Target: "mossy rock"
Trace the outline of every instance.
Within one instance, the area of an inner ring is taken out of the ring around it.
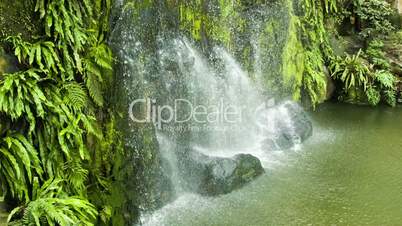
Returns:
[[[39,18],[35,17],[34,8],[35,8],[34,1],[24,1],[6,0],[2,0],[0,3],[0,40],[8,36],[16,35],[21,34],[24,39],[30,39],[34,36],[38,34],[39,29]]]
[[[290,149],[297,143],[305,141],[312,136],[313,132],[313,126],[311,121],[309,117],[302,107],[295,103],[289,102],[280,106],[286,108],[292,125],[291,129],[286,121],[280,120],[274,123],[276,130],[275,134],[269,134],[264,140],[262,145],[265,151],[273,151],[286,150]]]
[[[14,72],[18,70],[17,66],[18,64],[18,62],[15,56],[5,53],[5,52],[0,46],[0,76],[5,73],[10,73]]]
[[[189,159],[187,159],[187,168],[182,170],[189,171],[186,180],[191,184],[193,191],[206,196],[213,196],[230,193],[231,192],[242,187],[252,181],[265,172],[265,171],[261,164],[260,160],[256,157],[249,154],[239,154],[229,158],[208,156],[192,149]]]

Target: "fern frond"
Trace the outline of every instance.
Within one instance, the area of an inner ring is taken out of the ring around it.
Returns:
[[[32,181],[34,176],[42,177],[43,172],[40,163],[38,153],[32,144],[22,135],[17,133],[10,133],[5,137],[0,140],[0,169],[0,178],[6,178],[7,186],[16,198],[22,198],[29,201],[28,188]],[[5,182],[0,182],[0,184]]]
[[[64,84],[62,88],[64,95],[64,101],[68,107],[69,106],[72,109],[77,112],[82,111],[84,107],[86,107],[88,99],[87,94],[82,85],[76,82],[71,82]]]
[[[85,77],[85,84],[92,99],[98,106],[103,106],[104,102],[103,95],[102,86],[98,79],[98,75],[97,77],[96,75],[91,73],[87,73]]]
[[[42,222],[45,222],[50,225],[80,225],[91,226],[93,225],[98,213],[94,206],[86,200],[80,197],[72,196],[67,196],[63,191],[61,184],[63,180],[57,179],[49,179],[39,188],[35,191],[37,197],[23,206],[18,207],[13,210],[8,218],[8,222],[14,224],[32,225],[39,226],[43,225]],[[11,221],[16,214],[24,214],[21,220]]]

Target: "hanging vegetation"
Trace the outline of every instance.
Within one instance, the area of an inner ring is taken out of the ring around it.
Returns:
[[[43,33],[32,40],[24,40],[21,35],[9,36],[3,40],[4,45],[8,45],[18,60],[20,71],[9,74],[3,74],[0,83],[0,110],[2,127],[0,131],[0,186],[8,201],[16,207],[9,218],[10,222],[23,225],[70,225],[74,224],[93,225],[97,218],[97,210],[87,199],[89,179],[88,175],[102,167],[104,161],[95,161],[94,156],[101,151],[110,153],[103,134],[106,130],[99,122],[100,118],[97,112],[106,111],[105,106],[104,90],[111,81],[113,59],[111,51],[105,42],[108,29],[108,17],[112,1],[44,0],[36,0],[34,13],[40,18]],[[95,172],[100,187],[107,190],[107,172]],[[94,145],[97,141],[101,145]]]
[[[327,76],[325,73],[325,65],[333,56],[332,50],[328,41],[329,35],[325,26],[325,19],[330,15],[337,12],[338,8],[338,1],[334,0],[305,0],[300,2],[304,14],[301,18],[300,25],[300,32],[302,36],[301,38],[304,42],[305,54],[305,69],[303,77],[303,88],[309,98],[311,105],[314,107],[325,100],[326,96],[327,80]]]
[[[313,106],[322,101],[325,93],[326,81],[325,68],[328,67],[332,78],[337,84],[337,94],[340,100],[355,103],[367,103],[375,106],[382,100],[392,106],[396,105],[397,85],[398,81],[392,71],[399,71],[391,66],[390,59],[385,52],[384,42],[391,46],[397,44],[388,38],[395,28],[391,21],[394,11],[389,3],[383,0],[371,0],[367,1],[353,0],[304,0],[302,4],[304,15],[301,21],[302,35],[306,49],[304,81],[303,86]],[[331,38],[342,38],[338,32],[337,27],[344,33],[351,35],[351,39],[358,43],[364,43],[355,51],[351,50],[353,56],[346,52],[334,54],[334,46],[330,43]],[[384,80],[391,81],[389,86],[382,85]],[[346,31],[348,23],[353,29]]]

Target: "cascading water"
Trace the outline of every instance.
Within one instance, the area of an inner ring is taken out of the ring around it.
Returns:
[[[191,71],[191,76],[187,78],[187,87],[192,96],[186,97],[197,100],[197,104],[218,104],[223,103],[229,106],[233,106],[238,107],[241,111],[241,119],[233,123],[217,121],[208,122],[197,126],[206,126],[211,129],[207,134],[208,138],[207,140],[200,138],[206,134],[202,133],[200,134],[195,131],[191,133],[192,136],[191,145],[205,154],[229,157],[237,153],[248,153],[261,156],[265,156],[261,143],[268,137],[277,136],[278,121],[292,134],[292,120],[287,112],[289,109],[285,107],[292,102],[287,102],[274,106],[276,101],[272,98],[264,96],[258,92],[258,88],[257,81],[252,81],[247,74],[236,61],[224,48],[220,47],[214,48],[214,54],[215,58],[219,59],[221,65],[214,69],[200,53],[185,40],[175,40],[175,44],[180,43],[178,51],[182,51],[190,53],[186,57],[191,58],[186,60],[180,59],[181,62],[185,61],[194,63],[186,70]],[[292,144],[297,145],[300,140],[295,133],[291,140]],[[185,56],[179,52],[178,56]]]
[[[218,42],[204,42],[200,45],[189,36],[179,31],[171,17],[175,12],[169,9],[170,5],[161,1],[150,4],[134,2],[121,7],[122,13],[116,18],[111,43],[115,48],[119,61],[117,93],[121,110],[126,111],[126,106],[130,106],[129,113],[125,118],[152,118],[144,124],[129,120],[122,123],[126,130],[126,147],[135,153],[133,163],[138,168],[133,184],[140,184],[136,192],[141,195],[132,202],[139,206],[142,213],[141,222],[146,225],[164,225],[160,220],[165,210],[183,204],[188,199],[206,200],[197,194],[210,196],[228,193],[239,188],[263,173],[264,169],[272,166],[284,150],[291,149],[310,135],[311,129],[299,129],[312,127],[306,121],[300,108],[290,101],[277,101],[267,88],[267,79],[281,72],[282,61],[281,52],[286,44],[287,35],[272,36],[265,34],[276,26],[288,26],[288,4],[262,5],[261,10],[251,6],[235,16],[250,18],[254,17],[258,19],[248,21],[247,30],[252,33],[251,37],[233,37],[241,44],[230,50]],[[251,49],[250,58],[253,62],[247,66],[237,61],[241,46]],[[144,105],[133,107],[133,100],[144,99]],[[269,48],[271,54],[262,54],[259,48]],[[265,7],[273,7],[273,11],[265,11]],[[248,73],[251,64],[254,71]],[[177,102],[185,106],[176,107]],[[281,19],[274,20],[281,13]],[[175,111],[168,111],[173,105]],[[266,40],[260,39],[267,36]],[[232,4],[232,10],[236,10]]]
[[[282,152],[283,145],[275,142],[282,141],[276,137],[282,136],[285,129],[288,139],[285,149],[297,147],[301,139],[293,126],[293,120],[289,111],[293,108],[297,108],[290,100],[280,104],[275,104],[275,100],[264,96],[258,92],[256,81],[251,80],[232,56],[222,47],[214,48],[214,57],[219,63],[211,63],[186,40],[178,38],[173,41],[174,50],[170,48],[166,53],[163,49],[159,52],[162,66],[164,60],[168,59],[178,65],[182,73],[189,72],[185,85],[188,92],[187,99],[194,100],[197,105],[207,105],[222,102],[228,105],[239,107],[244,110],[241,120],[233,123],[214,121],[203,124],[192,123],[192,128],[199,126],[211,129],[206,131],[202,130],[188,131],[191,135],[190,145],[192,149],[209,156],[215,156],[229,158],[240,153],[247,153],[258,157],[266,168],[272,167]],[[162,130],[158,134],[158,140],[162,148],[163,155],[168,160],[173,172],[171,177],[176,189],[177,200],[154,213],[143,215],[142,224],[147,225],[163,225],[163,214],[170,208],[180,208],[188,204],[189,200],[203,200],[200,196],[190,193],[181,187],[182,182],[179,161],[183,161],[172,148],[174,146],[176,134]],[[270,147],[266,145],[267,140],[273,142]],[[269,151],[273,149],[277,152]]]

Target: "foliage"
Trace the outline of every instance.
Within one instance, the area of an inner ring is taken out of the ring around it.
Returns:
[[[371,86],[367,89],[366,93],[369,105],[375,106],[379,104],[381,99],[381,95],[379,91],[373,87]]]
[[[347,91],[352,88],[359,87],[363,87],[364,90],[366,90],[368,81],[368,76],[370,73],[370,71],[360,56],[361,52],[359,50],[358,54],[352,56],[347,54],[345,58],[338,57],[332,61],[330,66],[332,73],[332,77],[336,80],[340,80],[344,86],[344,90]]]
[[[314,108],[316,103],[322,101],[326,94],[326,77],[322,70],[324,66],[324,62],[319,52],[307,51],[305,54],[305,74],[303,77],[303,87],[307,91]],[[320,50],[315,50],[318,51]]]
[[[104,103],[102,86],[106,79],[102,77],[105,75],[105,69],[111,71],[112,69],[112,54],[110,49],[103,43],[100,44],[97,44],[91,47],[84,61],[86,72],[83,76],[86,88],[87,88],[90,95],[95,103],[99,106],[103,106]]]
[[[393,106],[395,102],[395,82],[390,82],[390,78],[394,78],[390,73],[391,67],[390,62],[385,53],[383,39],[395,30],[391,22],[391,18],[394,12],[391,6],[387,1],[381,0],[305,0],[300,2],[305,13],[301,20],[301,34],[305,44],[306,52],[304,83],[304,87],[313,103],[318,100],[315,98],[319,92],[318,83],[314,85],[312,78],[319,78],[318,74],[322,73],[322,68],[317,66],[313,67],[310,65],[319,65],[318,59],[323,59],[323,65],[327,65],[331,71],[332,77],[338,84],[341,89],[340,95],[348,95],[348,100],[352,97],[359,97],[361,92],[367,97],[367,101],[374,105],[378,104],[381,99]],[[346,29],[345,22],[349,22],[356,28],[352,32],[357,32],[359,38],[359,42],[363,43],[362,48],[358,53],[350,55],[345,53],[344,55],[335,56],[331,46],[328,40],[328,35],[339,35],[335,29],[336,25],[341,25],[342,29]],[[391,39],[396,43],[399,41],[398,35],[393,35]],[[377,79],[383,79],[387,83],[386,87]],[[390,76],[383,77],[386,71]]]
[[[359,34],[364,40],[371,39],[374,37],[389,35],[388,34],[395,29],[390,22],[389,17],[393,14],[393,10],[391,5],[387,1],[383,0],[355,0],[353,2],[354,6],[354,10],[356,14],[361,21],[360,33]]]
[[[38,85],[41,80],[37,69],[30,69],[26,71],[17,72],[13,74],[5,74],[3,79],[0,83],[0,111],[9,116],[13,120],[17,120],[24,115],[30,124],[30,132],[32,132],[35,127],[36,120],[34,116],[40,117],[44,117],[45,112],[44,109],[46,98],[43,92]]]
[[[18,72],[13,74],[5,74],[5,79],[0,82],[0,110],[16,122],[28,122],[29,126],[27,133],[29,141],[37,145],[45,173],[50,176],[57,175],[62,175],[67,171],[57,163],[59,162],[67,162],[67,165],[79,162],[89,156],[88,151],[85,147],[84,137],[85,133],[90,133],[99,135],[94,128],[94,117],[79,111],[82,106],[83,102],[80,98],[85,100],[86,93],[79,89],[78,93],[72,86],[79,86],[70,82],[63,85],[53,84],[52,80],[46,79],[42,79],[39,70],[29,69],[30,70]],[[67,88],[69,88],[67,93],[62,97],[63,91]],[[75,184],[75,188],[82,186]],[[76,152],[72,152],[75,148]]]
[[[305,70],[303,78],[303,88],[307,93],[313,106],[323,101],[326,94],[326,87],[327,83],[325,74],[323,70],[326,62],[330,60],[333,56],[333,52],[329,44],[327,30],[325,26],[325,18],[328,16],[337,12],[339,4],[337,0],[304,0],[300,2],[305,14],[301,19],[300,25],[302,37],[306,49],[305,54],[305,62],[304,64]]]
[[[396,90],[395,85],[397,81],[395,76],[391,73],[389,71],[383,70],[379,70],[381,71],[377,71],[374,75],[374,80],[373,82],[378,89],[381,90],[384,101],[389,105],[394,107],[396,104]]]
[[[396,80],[394,76],[394,75],[389,72],[384,70],[379,70],[381,71],[377,71],[374,75],[374,79],[379,85],[381,89],[393,89],[395,86]]]
[[[386,103],[391,106],[394,107],[396,106],[396,100],[397,102],[396,98],[397,94],[396,96],[396,91],[394,90],[386,90],[383,92],[383,96]]]
[[[109,113],[110,117],[105,124],[105,133],[101,142],[97,143],[92,156],[91,171],[89,171],[89,180],[88,191],[90,196],[90,200],[97,206],[102,207],[99,211],[99,219],[96,225],[119,225],[124,224],[120,221],[123,213],[121,208],[125,202],[124,195],[120,191],[124,188],[121,182],[127,180],[127,177],[122,176],[126,174],[123,169],[122,171],[124,159],[123,140],[120,133],[116,128],[116,123],[115,116]]]
[[[18,133],[13,133],[9,132],[1,138],[0,143],[0,180],[4,189],[10,192],[12,196],[16,197],[22,200],[29,201],[29,187],[31,184],[34,176],[42,176],[43,172],[40,163],[37,150],[33,146],[24,136]]]
[[[398,45],[402,45],[402,31],[398,31],[396,32],[395,32],[390,35],[389,36],[388,38],[393,44]]]
[[[338,4],[337,0],[303,0],[301,3],[305,13],[303,20],[301,25],[303,30],[308,36],[310,42],[314,42],[325,43],[327,36],[327,32],[325,26],[325,15],[336,12],[338,9]]]
[[[39,179],[35,177],[33,187],[33,200],[22,206],[16,208],[9,214],[8,221],[13,225],[33,225],[38,226],[45,225],[85,225],[90,226],[97,216],[97,212],[94,206],[86,200],[79,197],[70,197],[64,192],[61,184],[63,180],[59,179],[50,179],[44,182],[44,184],[39,188]],[[12,221],[13,219],[14,218],[19,218],[18,220]],[[19,215],[22,217],[17,217]]]
[[[43,27],[43,33],[29,40],[24,40],[21,35],[7,37],[3,42],[8,44],[19,61],[21,71],[10,74],[3,74],[0,79],[0,151],[0,186],[10,197],[25,205],[14,211],[13,220],[24,225],[28,222],[37,225],[50,224],[70,225],[80,222],[85,225],[90,225],[94,222],[96,213],[93,206],[86,200],[88,177],[92,169],[89,164],[96,159],[92,154],[98,147],[93,143],[102,143],[104,127],[99,126],[97,112],[103,111],[105,104],[103,91],[111,79],[113,59],[111,51],[105,43],[106,34],[108,30],[108,17],[111,5],[111,0],[98,1],[92,0],[81,1],[77,0],[66,1],[60,0],[36,0],[35,11]],[[103,181],[97,180],[104,187],[108,184],[103,177]],[[103,165],[106,161],[95,161],[98,165]],[[34,187],[43,183],[42,189]],[[108,152],[109,147],[101,146]],[[36,184],[32,184],[35,177]]]
[[[36,66],[43,70],[46,64],[48,68],[52,69],[52,71],[56,73],[60,71],[65,71],[62,65],[58,55],[56,51],[54,43],[50,41],[39,41],[32,43],[26,42],[22,40],[21,35],[16,36],[11,36],[6,38],[5,40],[11,42],[15,48],[14,53],[20,63],[25,63],[30,66]]]
[[[372,63],[375,69],[383,69],[385,70],[391,68],[389,60],[385,57],[385,53],[383,52],[384,44],[381,40],[374,40],[369,43],[368,47],[365,52],[366,58],[369,59],[370,63]]]
[[[396,100],[396,83],[394,75],[391,72],[391,65],[390,60],[385,51],[389,51],[384,46],[385,39],[388,47],[390,42],[394,43],[398,43],[398,35],[394,34],[391,38],[387,38],[395,29],[391,22],[391,18],[394,13],[392,6],[387,1],[381,0],[347,0],[340,2],[343,8],[340,22],[349,21],[354,27],[353,33],[357,34],[357,38],[355,41],[362,43],[361,48],[358,53],[352,56],[346,54],[345,58],[339,56],[329,60],[330,67],[334,79],[338,81],[343,86],[341,95],[345,95],[353,93],[362,93],[368,98],[365,100],[357,100],[370,103],[372,105],[376,105],[382,100],[392,106],[395,106]],[[340,23],[342,27],[345,24]]]
[[[367,102],[372,106],[378,105],[382,97],[386,103],[394,107],[396,103],[396,92],[395,88],[396,80],[395,76],[387,70],[375,70],[372,66],[368,67],[366,62],[360,57],[360,50],[359,53],[352,56],[348,55],[344,58],[338,57],[334,60],[332,62],[331,66],[332,76],[335,80],[340,82],[344,86],[343,90],[343,94],[347,94],[350,92],[355,92],[357,90],[363,91],[367,98]]]

